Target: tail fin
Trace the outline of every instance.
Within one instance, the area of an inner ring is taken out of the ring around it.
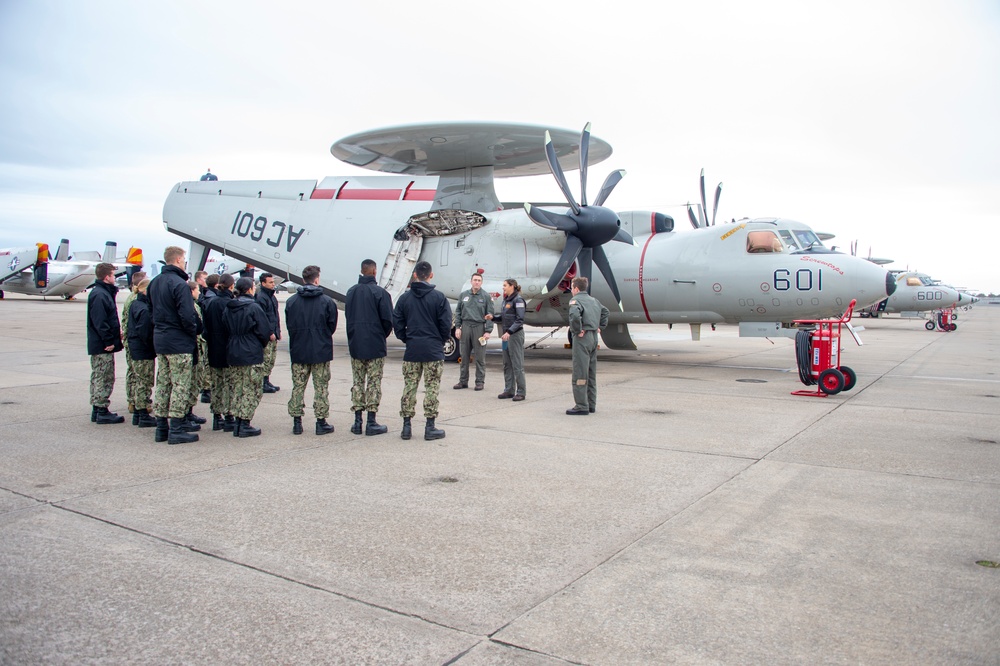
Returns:
[[[130,247],[126,256],[126,263],[141,266],[143,265],[143,254],[141,248]]]
[[[101,260],[106,263],[115,263],[117,251],[117,243],[113,241],[107,241],[105,247],[104,253]]]
[[[54,261],[65,261],[69,260],[69,239],[62,238],[53,259]]]

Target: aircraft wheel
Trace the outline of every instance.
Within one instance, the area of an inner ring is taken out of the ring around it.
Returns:
[[[840,366],[839,370],[844,376],[845,381],[843,389],[845,391],[849,391],[855,387],[857,380],[857,376],[854,370],[847,366]]]
[[[444,345],[444,354],[446,362],[458,362],[460,358],[460,347],[457,340],[454,336],[454,329],[448,340]]]
[[[929,321],[925,323],[925,328],[930,331],[932,331],[935,329],[935,325],[933,321]]]
[[[839,370],[835,368],[828,368],[820,373],[818,380],[818,384],[821,391],[829,395],[834,395],[842,391],[845,385],[845,378],[843,373]]]

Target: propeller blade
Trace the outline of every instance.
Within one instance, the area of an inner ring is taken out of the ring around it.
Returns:
[[[581,201],[580,203],[582,207],[587,206],[587,171],[589,150],[590,130],[591,125],[588,121],[581,135],[580,152],[580,159]]]
[[[609,196],[615,187],[622,179],[626,175],[626,171],[620,169],[609,174],[605,180],[597,197],[594,203],[595,206],[602,206]]]
[[[692,208],[689,202],[687,205],[687,212],[692,226],[696,229],[700,228],[699,223],[692,209]]]
[[[711,225],[715,227],[716,221],[716,215],[722,190],[722,183],[720,182],[717,187],[715,194],[712,219]]]
[[[575,221],[565,215],[544,210],[526,203],[525,210],[531,220],[537,225],[548,229],[572,233],[577,230],[577,225]]]
[[[550,169],[566,199],[575,214],[580,215],[580,209],[573,197],[560,164],[549,132],[546,131],[545,138],[546,142],[545,147],[546,158],[549,165]]]
[[[580,253],[578,260],[580,269],[579,276],[588,278],[588,293],[590,293],[592,289],[593,250],[590,248],[583,248]]]
[[[701,208],[699,211],[699,217],[702,223],[702,226],[708,226],[706,217],[707,209],[704,168],[701,171],[700,182]]]
[[[620,228],[615,236],[612,240],[629,244],[634,246],[635,242],[631,235],[624,229]]]
[[[564,249],[556,266],[546,285],[546,291],[550,291],[556,287],[563,278],[583,248],[583,244],[580,239],[572,235],[568,235]]]
[[[607,257],[602,247],[599,246],[593,250],[593,259],[610,287],[620,311],[622,310],[622,299],[609,262]]]

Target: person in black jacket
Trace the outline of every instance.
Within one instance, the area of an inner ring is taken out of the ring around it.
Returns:
[[[231,274],[220,275],[215,291],[216,295],[208,300],[205,309],[204,319],[208,361],[213,388],[210,397],[213,416],[213,431],[233,432],[235,428],[235,421],[232,408],[232,391],[233,375],[227,359],[228,335],[225,329],[223,319],[227,304],[234,298],[233,290],[235,280]]]
[[[157,419],[149,412],[152,407],[152,393],[155,377],[155,353],[152,317],[150,313],[147,292],[150,279],[143,279],[134,288],[135,297],[128,309],[128,321],[126,337],[127,347],[131,357],[133,377],[129,399],[135,410],[133,423],[139,427],[154,427]]]
[[[411,439],[411,419],[415,414],[416,394],[421,376],[425,378],[424,414],[426,419],[425,440],[445,438],[445,430],[435,428],[435,420],[439,410],[439,392],[444,362],[444,345],[451,337],[452,312],[448,300],[428,281],[433,277],[432,266],[427,261],[419,261],[415,267],[412,283],[409,290],[401,295],[393,311],[393,327],[396,337],[406,344],[403,365],[404,386],[400,413],[403,418],[402,439]]]
[[[377,423],[376,416],[381,400],[381,386],[387,352],[386,340],[392,331],[392,300],[390,294],[378,284],[375,277],[377,266],[375,260],[367,259],[361,263],[361,274],[357,284],[351,287],[346,294],[345,311],[347,322],[347,333],[352,373],[351,406],[356,418],[350,432],[357,435],[362,433],[362,412],[368,410],[368,420],[365,429],[366,436],[385,434],[388,427]]]
[[[263,383],[262,388],[264,393],[274,393],[279,391],[280,387],[273,385],[270,381],[270,375],[275,365],[277,346],[277,341],[281,339],[281,331],[278,302],[275,293],[275,283],[273,275],[265,272],[260,275],[260,286],[254,297],[256,301],[261,307],[267,318],[271,333],[269,341],[264,351]]]
[[[523,362],[524,356],[524,319],[526,304],[520,294],[521,288],[515,279],[509,278],[503,281],[503,295],[501,323],[502,334],[505,387],[504,392],[498,395],[499,399],[513,399],[513,401],[521,401],[525,400],[526,388]]]
[[[333,338],[338,322],[338,310],[332,298],[325,294],[319,283],[321,270],[317,265],[305,266],[302,272],[303,285],[287,301],[285,307],[285,322],[289,337],[289,349],[293,387],[287,409],[293,420],[293,434],[303,434],[301,418],[304,413],[304,395],[310,376],[312,376],[314,392],[313,408],[316,419],[315,431],[318,436],[334,432],[334,426],[326,421],[330,410],[329,398],[330,364],[333,358]]]
[[[114,266],[109,263],[99,263],[95,269],[95,282],[88,297],[87,316],[87,344],[91,362],[90,391],[90,400],[92,407],[91,421],[100,424],[115,424],[124,422],[124,417],[109,411],[110,397],[114,387],[115,373],[114,353],[123,350],[121,329],[116,302],[118,288],[115,284]]]
[[[249,425],[263,394],[262,376],[264,357],[264,349],[272,337],[271,328],[266,315],[254,298],[253,279],[241,277],[236,283],[238,298],[228,301],[223,317],[223,325],[228,336],[227,349],[227,361],[232,370],[233,377],[232,392],[232,406],[236,420],[234,437],[250,437],[260,435],[262,431]]]
[[[198,441],[197,431],[201,426],[187,420],[189,393],[193,374],[199,323],[186,271],[185,249],[175,246],[165,248],[164,257],[165,265],[150,284],[147,291],[154,325],[154,344],[157,355],[158,370],[154,401],[154,412],[157,419],[155,441],[176,444]]]

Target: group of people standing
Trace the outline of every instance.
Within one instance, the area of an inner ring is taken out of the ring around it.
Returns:
[[[272,274],[263,273],[257,286],[251,278],[196,273],[196,281],[188,281],[184,249],[168,246],[160,275],[152,280],[137,272],[119,324],[113,264],[99,263],[88,302],[88,352],[91,357],[91,421],[101,424],[122,423],[126,419],[108,410],[114,383],[114,352],[126,349],[126,389],[133,426],[155,428],[154,441],[175,444],[194,442],[205,419],[192,413],[199,396],[212,407],[212,430],[230,432],[237,437],[254,437],[262,432],[250,424],[263,393],[281,390],[269,381],[282,333]],[[471,275],[471,288],[461,294],[453,314],[448,299],[431,284],[432,266],[424,260],[415,265],[411,285],[393,307],[391,295],[376,282],[377,263],[369,259],[362,262],[359,282],[348,290],[344,307],[352,374],[351,407],[355,417],[352,434],[384,435],[389,428],[377,422],[388,336],[392,333],[407,346],[403,356],[402,439],[410,440],[419,384],[424,381],[425,440],[444,439],[445,431],[436,426],[445,347],[454,329],[461,350],[460,378],[454,389],[469,388],[470,360],[475,359],[475,391],[485,386],[485,348],[497,317],[501,323],[505,387],[498,399],[526,400],[523,360],[525,302],[515,279],[504,280],[500,313],[495,315],[492,297],[482,289],[482,274]],[[320,267],[308,266],[302,271],[302,286],[284,304],[293,386],[288,404],[293,434],[303,434],[305,388],[312,379],[317,436],[335,432],[328,421],[330,369],[339,314],[335,302],[320,288]],[[586,293],[586,278],[575,278],[569,321],[574,338],[573,389],[576,404],[567,414],[590,414],[596,410],[596,364],[597,332],[608,324],[608,310]]]

